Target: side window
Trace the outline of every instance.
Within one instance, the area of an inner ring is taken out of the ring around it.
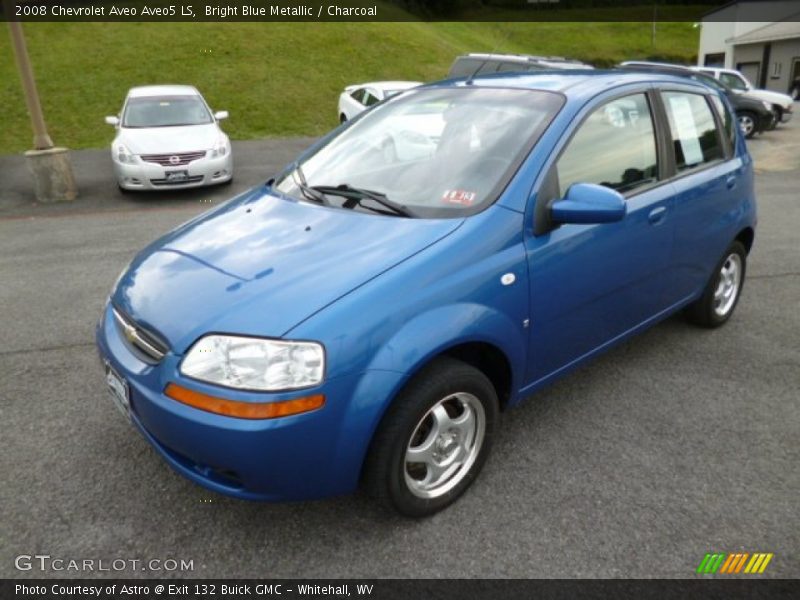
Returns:
[[[363,97],[366,92],[365,88],[360,88],[351,93],[351,98],[360,103],[363,104]]]
[[[743,80],[739,77],[732,74],[726,73],[720,73],[720,80],[722,81],[730,87],[735,90],[739,90],[746,91],[746,86]]]
[[[376,96],[371,93],[367,91],[364,97],[363,104],[368,107],[373,105],[379,102],[378,98]]]
[[[676,167],[680,172],[724,157],[721,141],[711,109],[704,95],[686,92],[664,92],[663,95],[675,151]]]
[[[557,162],[557,168],[561,198],[565,195],[570,186],[575,183],[596,183],[626,193],[653,182],[657,180],[657,165],[656,142],[652,117],[647,97],[642,93],[613,100],[594,110],[582,124]]]
[[[721,119],[723,124],[726,139],[729,139],[729,146],[731,150],[731,154],[734,152],[736,140],[735,136],[736,126],[735,119],[728,108],[718,95],[712,96],[712,100]]]

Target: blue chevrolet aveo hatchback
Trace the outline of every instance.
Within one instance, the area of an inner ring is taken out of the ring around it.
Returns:
[[[574,71],[479,77],[424,86],[393,97],[326,136],[273,179],[180,226],[138,253],[115,285],[96,332],[111,397],[173,469],[209,489],[241,498],[265,500],[305,499],[349,492],[361,485],[392,508],[413,517],[433,513],[459,497],[477,476],[490,451],[499,413],[595,355],[682,309],[699,325],[715,327],[729,320],[741,292],[756,222],[752,162],[726,100],[701,84],[667,75]]]

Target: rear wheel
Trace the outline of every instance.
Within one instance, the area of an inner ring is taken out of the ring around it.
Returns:
[[[687,316],[692,322],[705,327],[717,327],[725,323],[731,316],[738,302],[745,276],[746,268],[746,251],[741,242],[735,241],[728,249],[719,263],[707,285],[702,297],[687,308]]]
[[[345,114],[343,112],[340,116],[340,123],[344,124],[347,120],[347,118]]]
[[[758,117],[753,113],[745,111],[737,114],[737,119],[741,130],[747,139],[751,139],[757,131]]]
[[[453,502],[464,493],[480,471],[490,451],[498,408],[498,400],[494,387],[482,372],[469,365],[451,358],[439,358],[413,378],[396,399],[383,419],[371,445],[364,470],[364,483],[368,492],[390,508],[408,516],[421,517],[435,513]]]

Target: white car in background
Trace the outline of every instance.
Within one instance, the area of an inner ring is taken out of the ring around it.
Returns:
[[[111,147],[113,166],[118,184],[123,191],[138,190],[159,190],[196,187],[231,182],[233,174],[233,163],[230,141],[218,123],[229,116],[226,111],[213,113],[198,90],[192,86],[174,85],[159,85],[132,88],[128,93],[119,116],[105,117],[106,123],[116,127],[117,133]]]
[[[738,71],[730,69],[707,67],[693,67],[693,69],[711,76],[719,80],[737,92],[743,93],[768,103],[772,106],[771,110],[775,116],[775,124],[788,122],[792,118],[793,110],[793,98],[789,95],[767,90],[755,88],[746,77]]]
[[[419,86],[423,82],[413,81],[380,81],[347,86],[340,95],[338,105],[339,119],[341,123],[351,119],[373,105],[391,96],[411,88]]]

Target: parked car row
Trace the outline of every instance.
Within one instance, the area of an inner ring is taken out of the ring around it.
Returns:
[[[619,64],[617,68],[667,74],[689,78],[704,84],[725,95],[734,108],[739,125],[747,138],[771,129],[792,119],[794,100],[792,96],[766,90],[757,89],[737,70],[703,67],[692,67],[648,61],[627,61]],[[447,74],[448,79],[509,72],[532,72],[550,70],[592,69],[592,65],[562,57],[509,54],[489,54],[474,53],[456,57]],[[404,83],[404,90],[421,84],[418,82],[374,82],[367,84],[348,86],[342,94],[339,101],[340,122],[346,121],[383,99],[378,97],[381,89],[386,88],[399,91],[398,83]],[[796,82],[796,92],[800,95],[800,82]],[[353,101],[354,97],[362,98],[362,94],[366,101]],[[374,90],[367,94],[364,90]]]

